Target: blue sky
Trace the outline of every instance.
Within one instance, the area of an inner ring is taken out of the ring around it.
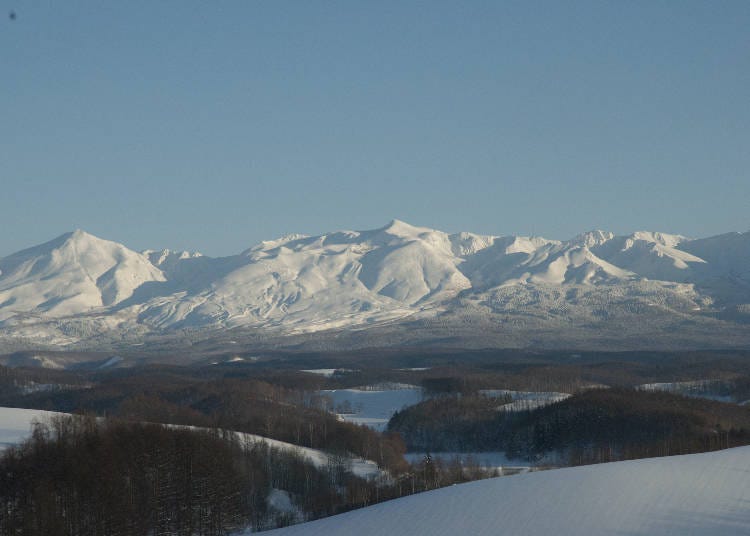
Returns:
[[[167,2],[0,1],[0,142],[0,256],[78,227],[137,249],[149,247],[191,248],[215,255],[237,252],[259,241],[288,233],[377,228],[393,218],[444,230],[566,238],[588,229],[601,228],[621,233],[645,229],[704,236],[750,227],[750,2],[499,2],[311,2]]]

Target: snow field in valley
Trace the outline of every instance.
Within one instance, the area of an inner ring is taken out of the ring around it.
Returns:
[[[390,419],[396,411],[418,403],[422,400],[422,390],[419,386],[399,384],[386,384],[382,386],[363,387],[348,389],[326,390],[319,391],[324,395],[330,396],[333,402],[333,410],[343,420],[357,424],[363,424],[378,431],[384,431]]]

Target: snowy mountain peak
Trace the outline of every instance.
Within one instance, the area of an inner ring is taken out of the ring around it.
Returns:
[[[465,232],[460,232],[450,236],[450,239],[454,255],[461,257],[474,254],[492,245],[497,237],[491,236],[481,235]]]
[[[409,224],[404,221],[394,218],[389,221],[382,229],[390,231],[398,231],[399,229],[410,230],[416,229],[415,227]]]
[[[433,229],[413,226],[403,221],[397,219],[393,219],[385,226],[378,230],[381,232],[402,238],[413,239],[418,238],[420,234],[435,232]]]
[[[0,260],[0,305],[0,321],[19,311],[26,313],[60,315],[77,314],[97,307],[113,305],[131,296],[134,290],[147,281],[164,281],[162,272],[141,255],[117,243],[101,239],[83,231],[77,230],[62,235],[51,241],[16,253]]]
[[[634,241],[639,240],[659,244],[671,248],[675,247],[683,241],[688,240],[684,236],[658,232],[638,231],[629,236]]]
[[[5,273],[5,278],[19,266],[31,260],[36,261],[50,257],[54,257],[55,262],[63,262],[71,257],[77,256],[79,251],[85,252],[105,249],[110,245],[116,244],[102,239],[78,229],[74,231],[65,233],[45,243],[25,249],[4,258],[0,259],[1,274]],[[33,271],[39,271],[45,268],[42,263],[35,262],[29,268]],[[49,258],[50,262],[54,259]]]
[[[505,320],[519,314],[519,325],[548,322],[560,330],[576,319],[586,326],[597,326],[598,319],[657,311],[666,316],[696,315],[709,308],[715,314],[750,322],[750,233],[735,233],[691,241],[679,235],[641,231],[621,237],[602,230],[590,231],[565,242],[537,237],[480,235],[466,232],[451,234],[394,220],[383,227],[367,231],[342,231],[313,236],[296,234],[261,243],[241,254],[216,259],[185,251],[147,250],[142,254],[79,230],[0,259],[0,341],[7,326],[30,326],[21,336],[33,338],[41,322],[56,326],[84,318],[137,333],[188,328],[246,327],[306,331],[377,325],[412,318],[460,318],[460,326],[484,325],[498,315]],[[483,336],[499,327],[491,324]],[[646,325],[639,318],[630,325]]]
[[[581,245],[589,248],[601,245],[614,238],[615,235],[611,232],[599,230],[593,230],[580,234],[570,241],[571,244]]]
[[[70,239],[77,240],[83,240],[91,238],[94,239],[98,238],[79,228],[62,236],[66,236]]]
[[[141,253],[155,266],[160,267],[187,259],[198,258],[203,256],[201,252],[178,251],[167,249],[161,250],[145,250]]]
[[[117,243],[99,237],[80,229],[76,229],[68,232],[45,244],[42,244],[42,247],[46,245],[50,247],[75,247],[83,250],[95,248],[105,249],[114,246],[124,247]]]
[[[291,242],[308,238],[308,235],[297,233],[291,233],[273,240],[269,240],[263,241],[256,245],[246,250],[241,254],[248,255],[258,251],[269,251],[283,246]]]

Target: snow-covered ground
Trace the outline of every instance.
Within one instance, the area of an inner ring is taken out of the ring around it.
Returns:
[[[269,507],[274,511],[281,514],[285,514],[288,516],[291,523],[299,523],[304,521],[304,514],[299,507],[294,504],[288,492],[284,490],[273,488],[269,494],[267,499]]]
[[[326,369],[304,369],[300,372],[305,372],[311,374],[319,375],[324,377],[329,378],[333,376],[337,369],[333,368]]]
[[[503,397],[507,395],[511,396],[512,402],[503,405],[499,408],[503,411],[526,411],[549,405],[566,399],[572,395],[566,393],[554,392],[517,391],[504,389],[493,389],[491,390],[479,390],[482,395],[493,397]]]
[[[330,455],[323,451],[272,439],[258,435],[239,432],[235,432],[241,441],[259,442],[263,442],[273,448],[277,448],[284,451],[293,452],[303,457],[318,468],[323,468],[327,467],[336,460],[336,457]],[[351,457],[343,460],[348,469],[355,475],[362,478],[369,479],[376,478],[380,476],[388,478],[387,472],[379,468],[376,462],[359,458]]]
[[[53,412],[38,410],[0,407],[0,452],[9,446],[21,442],[31,434],[34,421],[43,422],[56,415],[61,415],[63,414]]]
[[[516,476],[496,478],[453,486],[375,505],[367,508],[271,532],[275,534],[317,536],[351,535],[366,536],[424,535],[434,536],[466,534],[481,536],[504,534],[518,536],[642,535],[657,536],[722,536],[750,534],[750,447],[741,447],[718,452],[638,460],[530,473]]]
[[[639,389],[646,391],[661,391],[679,394],[690,397],[703,398],[717,401],[730,403],[734,401],[732,397],[728,395],[717,394],[716,392],[721,386],[721,381],[717,380],[697,380],[693,381],[673,382],[648,383],[638,386]]]
[[[409,452],[404,455],[405,459],[411,463],[417,463],[422,461],[427,454],[434,459],[438,459],[446,463],[451,462],[457,458],[464,464],[472,462],[484,469],[494,469],[501,472],[506,471],[515,473],[518,472],[528,472],[534,465],[527,461],[508,458],[504,452],[498,451],[493,452],[432,452],[428,453],[416,452]]]
[[[64,415],[66,414],[39,410],[0,407],[0,452],[11,445],[19,443],[30,436],[34,421],[44,422],[55,415]],[[263,442],[273,448],[295,453],[303,457],[318,468],[325,468],[338,459],[323,451],[272,439],[258,435],[239,432],[234,432],[239,440],[245,442]],[[342,460],[348,469],[356,476],[367,479],[371,479],[380,477],[389,478],[388,473],[377,466],[375,461],[353,457]],[[201,429],[196,427],[176,425],[170,425],[178,428]]]
[[[350,389],[324,390],[320,393],[329,396],[333,399],[334,409],[341,418],[349,422],[365,425],[382,432],[393,414],[405,407],[416,404],[422,400],[422,388],[413,385],[397,384],[387,384],[382,386],[364,387]]]
[[[386,384],[346,389],[320,391],[321,394],[330,396],[334,405],[333,409],[341,419],[358,424],[362,424],[379,431],[385,430],[388,422],[395,412],[412,405],[419,403],[423,398],[423,392],[421,388],[414,385],[390,383]],[[498,397],[510,395],[514,401],[499,408],[505,411],[517,411],[533,409],[554,403],[569,397],[568,393],[548,392],[535,392],[515,391],[502,389],[480,391],[483,395]]]

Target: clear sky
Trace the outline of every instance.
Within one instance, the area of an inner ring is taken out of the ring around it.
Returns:
[[[619,233],[647,229],[701,236],[750,229],[750,1],[485,2],[329,1],[143,1],[0,1],[0,256],[78,228],[135,248],[192,248],[214,255],[230,254],[286,233],[376,228],[394,218],[451,232],[462,230],[493,234],[533,234],[562,239],[596,227]]]

